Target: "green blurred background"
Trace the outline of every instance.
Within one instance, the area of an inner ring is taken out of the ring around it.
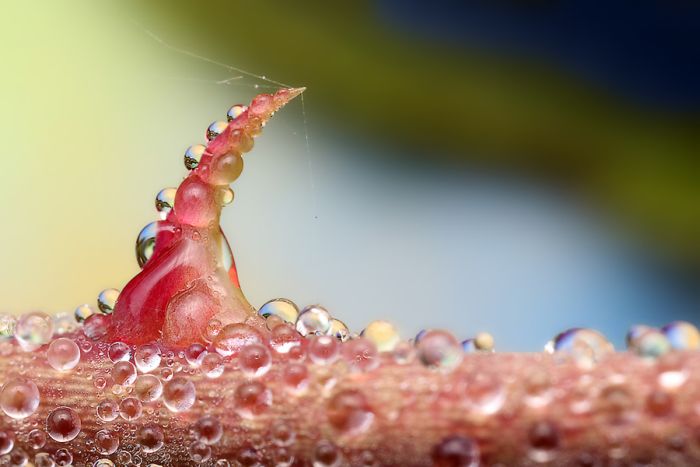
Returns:
[[[495,335],[500,348],[534,349],[565,326],[596,326],[620,341],[625,328],[637,320],[657,324],[679,317],[697,321],[700,224],[698,50],[691,26],[700,15],[693,6],[585,7],[585,2],[415,2],[125,1],[4,3],[3,7],[0,131],[5,142],[1,190],[2,200],[0,311],[71,310],[106,287],[121,287],[137,270],[132,244],[139,229],[155,218],[152,198],[161,187],[176,186],[184,174],[181,158],[185,147],[203,140],[204,128],[232,105],[269,89],[271,82],[241,73],[239,69],[308,89],[303,99],[276,116],[248,158],[233,206],[225,210],[223,225],[235,248],[244,289],[256,306],[275,296],[286,296],[303,304],[320,301],[357,330],[372,318],[391,318],[407,336],[424,326],[448,326],[465,337],[485,328]]]

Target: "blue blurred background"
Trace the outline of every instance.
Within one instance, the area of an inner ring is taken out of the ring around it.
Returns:
[[[176,186],[185,174],[181,156],[188,145],[202,142],[207,124],[222,117],[228,107],[269,89],[273,80],[309,88],[303,98],[276,116],[247,158],[244,174],[233,186],[237,197],[221,221],[235,250],[243,288],[254,306],[281,295],[302,305],[320,302],[358,331],[373,318],[395,321],[406,338],[426,327],[447,327],[461,337],[491,331],[500,350],[538,350],[556,333],[571,326],[594,326],[621,347],[627,327],[636,323],[660,325],[677,318],[700,322],[699,91],[700,43],[697,39],[700,7],[691,2],[637,2],[633,5],[550,0],[469,2],[363,1],[350,3],[206,1],[40,2],[31,9],[3,5],[3,65],[0,127],[6,146],[0,193],[6,201],[0,239],[0,311],[19,313],[36,307],[54,313],[91,301],[104,287],[120,287],[138,271],[132,246],[140,227],[154,219],[153,195],[164,186]]]

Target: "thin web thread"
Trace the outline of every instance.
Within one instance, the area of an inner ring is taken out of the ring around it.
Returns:
[[[229,64],[224,63],[182,48],[174,46],[163,39],[159,36],[136,21],[131,21],[147,35],[157,43],[163,47],[176,53],[211,64],[225,69],[231,71],[239,73],[244,76],[234,76],[213,82],[219,85],[229,85],[250,86],[249,84],[236,82],[245,76],[260,80],[276,86],[253,84],[254,88],[264,88],[275,89],[280,86],[290,88],[294,86],[268,78],[266,76],[257,74]],[[318,220],[317,200],[316,187],[312,161],[308,128],[308,122],[305,105],[304,95],[302,92],[301,97],[302,116],[303,120],[305,145],[307,164],[312,201],[313,218]],[[212,81],[193,78],[175,78],[171,77],[168,79],[175,79],[185,81],[203,82],[210,83]]]

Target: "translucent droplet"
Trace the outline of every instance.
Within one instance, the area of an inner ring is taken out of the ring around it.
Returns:
[[[234,399],[236,411],[241,417],[250,419],[266,411],[272,404],[272,393],[263,383],[256,381],[242,382],[236,389],[234,395]]]
[[[186,151],[184,155],[184,161],[185,167],[189,170],[193,170],[198,166],[202,156],[206,149],[205,145],[197,144],[189,147]]]
[[[374,343],[363,337],[361,337],[345,343],[342,347],[342,355],[344,360],[349,364],[350,368],[356,371],[361,371],[365,372],[374,370],[379,366],[380,362],[379,354]]]
[[[335,318],[331,319],[329,330],[328,328],[327,334],[336,338],[341,342],[347,342],[350,338],[350,333],[349,329],[345,323],[338,319]]]
[[[614,352],[614,347],[601,333],[595,330],[586,328],[572,328],[557,335],[553,340],[551,345],[546,348],[548,352],[557,354],[571,359],[578,365],[585,368],[590,368],[602,359]]]
[[[231,356],[236,357],[242,348],[250,344],[263,342],[263,338],[259,331],[248,325],[240,323],[226,325],[216,337],[213,343],[216,352],[225,357]]]
[[[100,292],[97,298],[97,304],[100,311],[105,314],[111,314],[113,311],[120,293],[118,289],[113,288],[109,288]]]
[[[240,369],[247,377],[258,377],[267,373],[271,367],[272,361],[271,354],[267,347],[261,344],[252,343],[246,346],[241,350],[238,357]]]
[[[205,341],[210,342],[214,341],[214,340],[220,333],[223,329],[223,325],[219,319],[213,319],[208,322],[206,327],[203,333],[203,337]]]
[[[546,421],[537,421],[531,428],[529,434],[530,451],[527,453],[531,460],[540,463],[545,463],[550,462],[556,458],[556,451],[559,445],[559,431],[553,423]]]
[[[329,401],[327,408],[327,417],[332,427],[343,434],[356,435],[367,430],[373,422],[374,414],[363,393],[358,390],[348,389],[336,393]]]
[[[23,419],[33,414],[38,408],[40,401],[40,397],[38,389],[35,383],[29,380],[15,379],[9,381],[4,385],[0,394],[0,406],[5,414],[10,417],[16,419]]]
[[[218,136],[227,128],[228,122],[224,121],[215,121],[210,124],[207,128],[206,133],[206,138],[209,142],[213,140]]]
[[[51,455],[45,452],[40,452],[35,455],[34,460],[34,467],[54,467],[56,464]]]
[[[221,197],[222,205],[228,205],[232,203],[235,195],[233,190],[229,187],[226,187],[221,189]]]
[[[158,192],[155,198],[155,205],[156,209],[159,213],[161,220],[165,220],[168,214],[174,207],[177,189],[173,187],[168,187],[163,189]]]
[[[308,356],[314,363],[318,364],[327,365],[333,363],[339,357],[340,349],[340,344],[337,339],[331,336],[323,335],[318,335],[311,338],[308,349]]]
[[[81,353],[79,347],[73,340],[66,338],[58,338],[51,342],[47,351],[47,360],[51,367],[58,371],[68,371],[76,367],[80,360]]]
[[[122,342],[115,342],[110,345],[108,351],[108,355],[111,361],[114,363],[121,361],[126,361],[130,360],[131,356],[131,350],[130,346]]]
[[[143,267],[152,255],[155,248],[157,230],[158,226],[158,222],[153,222],[146,225],[139,233],[136,242],[136,246],[135,248],[137,260],[140,267]]]
[[[9,338],[13,336],[17,322],[17,320],[14,316],[6,314],[0,314],[0,338]]]
[[[194,343],[189,346],[185,351],[185,357],[189,365],[196,368],[200,366],[203,358],[206,354],[206,347],[199,343]]]
[[[227,115],[227,120],[230,122],[234,120],[244,112],[247,110],[247,106],[239,104],[236,104],[231,107],[228,111],[226,115]]]
[[[136,368],[131,362],[127,361],[120,361],[115,363],[112,369],[111,374],[115,384],[123,386],[129,385],[133,384],[136,378]]]
[[[662,331],[673,348],[679,350],[693,350],[700,349],[700,332],[696,326],[688,322],[682,321],[675,321],[665,325],[662,329]]]
[[[258,312],[262,317],[267,318],[271,316],[276,316],[280,318],[285,322],[293,324],[295,323],[299,314],[299,310],[295,303],[290,300],[283,298],[278,298],[269,301],[262,305],[258,311]]]
[[[47,439],[47,435],[43,430],[39,429],[34,429],[29,433],[28,438],[29,444],[32,449],[37,450],[41,449],[45,446]]]
[[[428,330],[417,343],[417,354],[420,361],[427,367],[444,371],[450,371],[459,365],[463,357],[463,352],[459,343],[453,335],[447,331],[437,330]]]
[[[432,461],[434,466],[439,467],[457,466],[464,467],[477,467],[480,463],[480,456],[477,444],[469,438],[454,435],[446,438],[433,447],[431,454]]]
[[[75,320],[79,323],[83,323],[88,317],[92,316],[95,312],[94,308],[88,304],[82,304],[75,309],[74,314]]]
[[[642,325],[636,324],[638,325],[632,325],[629,329],[626,335],[626,344],[628,349],[632,348],[635,342],[642,334],[651,329],[654,329],[651,327],[646,325]]]
[[[117,451],[119,444],[119,437],[107,430],[99,430],[95,435],[94,444],[97,451],[102,455],[110,455]]]
[[[310,334],[325,334],[330,327],[331,316],[327,310],[319,305],[313,305],[303,309],[296,320],[296,329],[302,336],[306,336]]]
[[[137,420],[141,416],[143,412],[143,408],[142,404],[139,399],[133,397],[129,397],[122,400],[119,407],[119,413],[121,417],[125,420],[130,421]]]
[[[287,324],[279,324],[272,329],[270,340],[270,345],[274,351],[280,354],[288,354],[292,348],[298,347],[302,345],[302,337],[296,330]]]
[[[630,342],[629,350],[634,352],[641,357],[649,359],[655,359],[669,352],[672,348],[670,343],[665,334],[655,328],[649,328],[643,332]]]
[[[163,400],[166,407],[173,412],[182,412],[187,410],[192,407],[196,399],[196,392],[194,384],[188,379],[184,377],[176,377],[164,384],[163,395]]]
[[[115,465],[111,460],[107,458],[102,458],[104,459],[99,459],[93,463],[93,467],[114,467]]]
[[[201,366],[201,370],[206,377],[211,379],[220,377],[223,374],[224,368],[223,358],[217,353],[206,353],[202,359]]]
[[[466,405],[471,411],[485,416],[492,415],[500,411],[503,407],[507,398],[507,394],[505,386],[497,375],[486,373],[479,373],[474,376],[467,386],[464,400]]]
[[[223,434],[223,429],[220,422],[217,418],[211,416],[207,416],[199,419],[193,426],[193,430],[197,439],[202,442],[210,445],[218,443]]]
[[[134,383],[134,388],[133,393],[141,402],[152,402],[157,400],[161,397],[163,390],[163,386],[159,378],[153,375],[147,374],[145,375],[141,375],[137,377]]]
[[[51,438],[58,442],[66,442],[71,441],[77,437],[81,429],[81,420],[77,413],[69,407],[63,406],[55,409],[48,415],[46,422],[46,430]]]
[[[36,311],[22,315],[18,320],[15,329],[15,338],[24,351],[32,351],[51,341],[53,334],[53,321],[51,317],[45,313]]]
[[[318,442],[314,450],[313,467],[333,467],[341,465],[342,459],[341,453],[337,447],[328,441],[323,440]]]
[[[54,455],[54,459],[57,465],[62,466],[66,466],[72,464],[73,460],[73,457],[70,451],[64,448],[60,448],[62,449],[58,449]]]
[[[93,314],[86,319],[83,326],[83,332],[90,340],[99,340],[107,334],[109,327],[110,319],[107,315],[101,314]]]
[[[294,431],[291,426],[284,422],[277,422],[272,426],[270,435],[273,443],[278,446],[289,446],[293,444],[295,440],[296,436]]]
[[[0,455],[4,455],[8,453],[13,449],[15,442],[15,436],[13,432],[8,430],[0,430]]]
[[[381,352],[391,351],[397,345],[400,340],[399,333],[393,325],[387,321],[377,320],[368,324],[366,328],[363,330],[361,335],[374,343],[378,350]]]
[[[137,431],[137,442],[141,447],[142,451],[147,454],[155,452],[161,449],[164,444],[164,435],[162,430],[159,425],[151,423],[143,426]]]
[[[203,463],[209,460],[211,456],[211,448],[203,442],[195,440],[190,445],[188,449],[189,455],[193,462],[198,463]]]
[[[96,410],[97,415],[100,420],[107,422],[114,421],[118,417],[119,413],[119,408],[117,402],[111,399],[105,399],[98,404]]]
[[[76,320],[74,315],[69,313],[58,313],[53,317],[54,325],[54,335],[61,335],[73,332],[78,328],[78,324]]]
[[[161,350],[157,344],[144,344],[136,348],[134,355],[134,362],[139,371],[143,373],[148,373],[158,368],[161,362]]]

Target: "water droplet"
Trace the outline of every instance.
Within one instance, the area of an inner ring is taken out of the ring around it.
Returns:
[[[116,401],[109,399],[105,399],[98,404],[96,410],[97,415],[100,420],[107,422],[114,421],[118,417],[119,413],[119,409]]]
[[[81,429],[81,420],[77,413],[69,407],[63,406],[55,409],[48,415],[46,422],[46,430],[51,438],[58,442],[66,442],[71,441],[77,437]]]
[[[599,413],[603,414],[610,425],[617,425],[629,422],[635,419],[635,402],[634,398],[628,389],[622,384],[613,383],[603,388],[598,395],[597,405]]]
[[[120,361],[115,363],[112,369],[111,374],[115,384],[123,386],[133,384],[136,378],[136,368],[131,362],[127,361]]]
[[[29,455],[22,448],[17,447],[16,446],[9,456],[9,465],[21,467],[24,466],[28,463],[29,459]]]
[[[481,415],[487,416],[492,415],[500,411],[503,407],[506,401],[507,393],[505,386],[497,375],[486,373],[479,373],[474,376],[467,386],[464,401],[471,411]]]
[[[121,361],[126,361],[130,360],[131,356],[131,350],[130,346],[122,342],[115,342],[110,345],[108,351],[108,355],[111,361],[114,363]]]
[[[350,338],[350,333],[349,329],[345,323],[338,319],[334,318],[330,320],[330,326],[327,332],[327,334],[336,338],[341,342],[347,342]]]
[[[374,343],[380,352],[391,351],[397,345],[400,340],[400,337],[397,330],[390,322],[382,320],[377,320],[369,323],[366,328],[362,331],[361,335]]]
[[[15,442],[15,436],[13,432],[6,430],[0,430],[0,455],[4,455],[8,453],[13,449]]]
[[[157,344],[144,344],[136,348],[134,355],[134,362],[139,371],[143,373],[148,373],[158,368],[161,362],[161,351]]]
[[[394,361],[399,364],[404,365],[410,363],[414,360],[415,356],[415,348],[410,343],[406,341],[401,341],[395,348],[393,352]]]
[[[231,107],[227,112],[227,119],[229,122],[234,120],[243,113],[247,110],[247,106],[239,104],[236,104]]]
[[[194,384],[189,380],[184,377],[176,377],[164,384],[163,396],[163,400],[167,408],[173,412],[182,412],[187,410],[192,407],[196,399],[196,392]]]
[[[236,389],[234,395],[234,399],[236,411],[241,417],[250,419],[266,411],[272,404],[272,393],[263,383],[256,381],[242,382]]]
[[[142,451],[147,454],[155,452],[161,449],[164,444],[164,435],[162,430],[159,425],[153,423],[142,426],[137,433],[137,442],[141,447]]]
[[[206,138],[209,142],[213,140],[218,136],[227,128],[228,122],[224,121],[216,121],[211,123],[208,127],[206,131]]]
[[[320,441],[316,446],[314,452],[313,467],[333,467],[341,465],[341,455],[339,449],[328,441]]]
[[[163,189],[158,192],[155,198],[155,206],[160,215],[161,220],[165,220],[168,214],[173,208],[175,204],[175,200],[177,188],[172,187],[168,187]]]
[[[220,377],[223,374],[224,368],[223,358],[217,353],[206,353],[202,359],[201,369],[205,376],[212,379]]]
[[[528,454],[531,460],[541,463],[551,462],[556,456],[556,450],[559,445],[559,440],[560,436],[557,428],[553,423],[546,421],[539,421],[532,426],[529,432],[529,441],[531,449]]]
[[[136,378],[134,385],[134,394],[141,402],[152,402],[157,400],[161,397],[163,390],[163,386],[159,378],[153,375],[147,374],[145,375],[141,375]]]
[[[330,424],[339,432],[349,435],[356,435],[365,431],[370,427],[374,418],[374,414],[363,393],[358,390],[348,389],[337,393],[330,399],[327,408],[327,416]]]
[[[95,435],[95,442],[94,444],[98,452],[103,455],[110,455],[117,451],[119,444],[119,437],[107,430],[99,430]]]
[[[363,337],[351,340],[342,345],[342,352],[343,358],[353,370],[367,372],[376,369],[380,363],[380,358],[376,346],[369,340]]]
[[[53,467],[56,465],[51,455],[45,452],[40,452],[35,455],[34,460],[34,467]]]
[[[302,336],[306,336],[310,334],[325,334],[330,327],[331,316],[327,310],[319,305],[313,305],[303,309],[297,318],[295,326],[297,330]]]
[[[111,314],[113,311],[119,296],[120,292],[118,289],[113,288],[109,288],[101,291],[97,298],[97,302],[98,308],[102,313],[107,314]]]
[[[76,367],[80,360],[80,350],[78,346],[73,340],[66,338],[58,338],[51,342],[47,351],[47,360],[51,367],[58,371],[68,371]]]
[[[17,319],[14,316],[6,314],[0,314],[0,338],[9,338],[14,336],[15,328],[17,323]]]
[[[232,203],[235,195],[233,190],[229,187],[225,187],[221,189],[221,201],[223,206],[228,205]]]
[[[280,354],[288,354],[292,348],[302,346],[302,337],[298,332],[289,325],[284,323],[276,326],[272,329],[270,340],[270,345],[274,351]]]
[[[186,151],[184,155],[184,161],[185,167],[189,170],[193,170],[198,166],[202,156],[206,149],[205,145],[197,144],[189,147]]]
[[[328,335],[318,335],[312,337],[309,343],[308,350],[308,356],[314,363],[324,365],[332,364],[339,356],[340,348],[340,344],[336,338]]]
[[[40,397],[38,389],[35,383],[29,380],[14,379],[9,381],[4,385],[0,394],[0,406],[5,414],[14,419],[23,419],[34,413],[38,408],[40,401]]]
[[[74,315],[67,313],[58,313],[53,317],[54,327],[54,335],[61,335],[70,333],[78,329],[78,324],[75,319]]]
[[[220,421],[216,418],[211,416],[207,416],[199,419],[193,426],[193,430],[197,439],[202,442],[210,445],[218,443],[224,433]]]
[[[258,377],[267,373],[271,366],[272,362],[272,358],[270,352],[267,347],[261,344],[253,343],[243,347],[239,354],[239,363],[241,371],[248,377]]]
[[[572,328],[557,335],[546,349],[549,353],[556,353],[557,355],[572,359],[576,364],[583,368],[590,368],[600,361],[600,360],[614,352],[614,347],[601,333],[595,330],[586,328]]]
[[[105,336],[109,328],[110,319],[107,315],[101,314],[95,314],[90,316],[84,321],[83,332],[90,340],[98,340]]]
[[[272,316],[276,316],[280,318],[285,322],[292,324],[294,324],[298,318],[299,312],[298,308],[295,303],[290,300],[283,298],[278,298],[269,301],[262,305],[258,311],[259,315],[265,318]]]
[[[646,405],[648,412],[657,417],[663,417],[668,415],[673,411],[674,403],[673,396],[667,392],[660,390],[653,390],[646,399]]]
[[[216,352],[225,357],[229,356],[236,357],[242,348],[247,345],[255,343],[259,344],[263,342],[263,338],[259,331],[245,324],[239,323],[234,323],[224,327],[214,340],[213,343]]]
[[[211,448],[203,442],[195,440],[189,445],[188,451],[193,462],[198,463],[203,463],[209,460],[211,456]]]
[[[29,444],[32,449],[38,450],[44,447],[46,443],[47,437],[46,433],[42,430],[38,429],[34,429],[29,433],[28,438]]]
[[[450,371],[459,365],[463,357],[463,352],[459,343],[453,335],[447,331],[437,330],[428,330],[417,343],[417,354],[420,361],[427,367],[444,371]]]
[[[683,321],[675,321],[665,325],[662,329],[662,331],[674,349],[681,350],[693,350],[700,349],[700,332],[697,327],[690,323]]]
[[[92,316],[95,312],[94,308],[88,304],[82,304],[75,309],[74,314],[75,320],[79,323],[83,323],[88,317]]]
[[[54,459],[57,465],[62,466],[66,466],[72,464],[73,460],[73,456],[72,456],[71,452],[64,448],[60,448],[62,449],[57,450],[54,455]]]
[[[189,365],[196,368],[200,366],[202,361],[203,357],[207,354],[205,346],[199,343],[194,343],[189,346],[184,352],[185,358]]]
[[[433,447],[431,455],[434,467],[477,467],[480,462],[480,456],[477,444],[469,438],[463,437],[458,435],[454,435],[446,438]]]
[[[490,333],[484,332],[480,332],[474,339],[474,344],[476,349],[480,351],[489,352],[494,352],[495,342],[493,337]]]
[[[133,397],[129,397],[122,400],[120,404],[119,411],[120,416],[125,420],[130,421],[137,420],[141,416],[143,412],[143,408],[142,404],[139,399]]]
[[[672,348],[670,343],[663,332],[655,328],[648,328],[634,338],[630,340],[629,349],[641,357],[648,359],[655,359],[669,352]]]
[[[205,341],[209,342],[213,342],[214,340],[220,333],[223,329],[223,325],[219,319],[213,319],[208,322],[206,327],[203,333],[203,337]]]
[[[111,460],[107,458],[103,458],[98,460],[93,463],[93,467],[114,467],[115,465]]]
[[[291,426],[284,422],[277,422],[272,426],[271,431],[271,437],[272,441],[275,445],[284,447],[292,445],[295,441],[296,435],[294,431]]]
[[[152,255],[155,248],[157,229],[158,231],[158,222],[151,222],[144,227],[139,233],[137,237],[135,249],[137,261],[140,267],[142,268]]]
[[[305,365],[296,363],[291,363],[285,367],[282,377],[285,384],[290,391],[297,393],[302,392],[308,385],[309,377],[307,368]]]
[[[51,341],[53,334],[53,321],[51,317],[45,313],[36,311],[22,315],[18,320],[15,329],[15,338],[24,351],[32,351]]]

